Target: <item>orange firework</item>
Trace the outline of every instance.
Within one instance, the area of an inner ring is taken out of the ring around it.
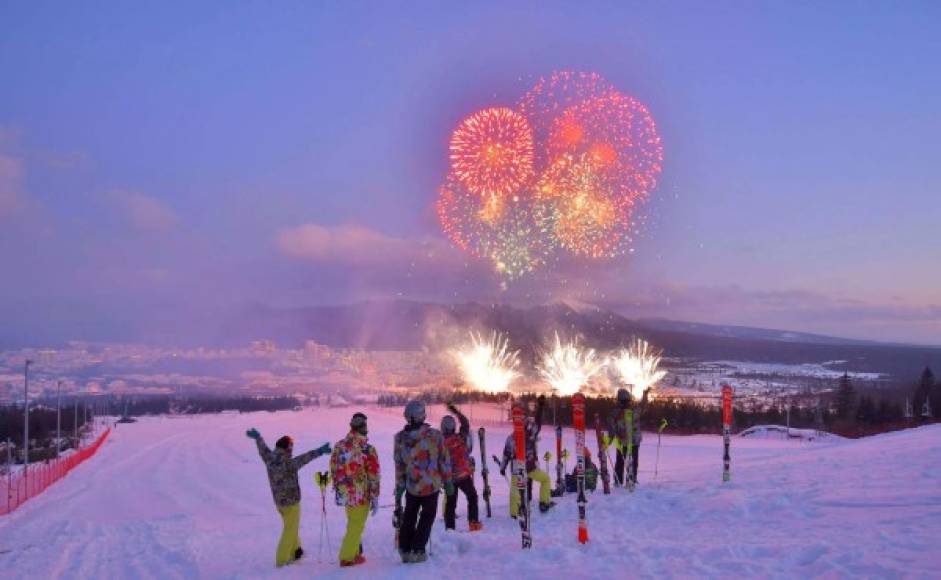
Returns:
[[[611,257],[626,250],[631,241],[631,204],[611,193],[618,188],[610,172],[606,171],[605,162],[587,153],[577,157],[567,154],[560,157],[540,178],[535,188],[538,210],[534,213],[542,228],[551,232],[561,247],[577,255],[593,258]]]
[[[488,215],[488,206],[476,195],[472,193],[461,183],[451,180],[442,187],[436,206],[437,214],[443,230],[455,245],[475,257],[490,261],[495,271],[507,279],[516,279],[546,264],[550,254],[552,239],[539,230],[540,225],[534,218],[531,209],[532,201],[529,196],[512,195],[507,197],[501,214],[495,219]]]
[[[464,120],[453,133],[450,142],[450,156],[452,177],[473,193],[484,199],[485,211],[482,217],[491,221],[496,220],[503,210],[504,197],[516,192],[533,174],[533,136],[529,124],[523,116],[506,107],[485,109],[474,114]]]

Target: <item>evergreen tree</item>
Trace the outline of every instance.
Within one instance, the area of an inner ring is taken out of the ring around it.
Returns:
[[[856,392],[846,371],[840,379],[836,394],[836,404],[837,416],[842,419],[851,418],[855,406],[856,398]]]
[[[930,398],[931,406],[934,407],[937,400],[937,396],[933,396],[935,389],[935,378],[930,368],[925,367],[915,391],[913,401],[914,411],[916,416],[921,416],[925,401]]]

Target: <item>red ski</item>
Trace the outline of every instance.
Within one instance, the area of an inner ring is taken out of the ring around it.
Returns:
[[[521,405],[513,406],[512,414],[514,434],[515,454],[516,459],[514,469],[519,506],[518,515],[522,538],[522,548],[527,549],[532,547],[532,540],[530,524],[530,508],[527,493],[527,476],[525,467],[526,463],[525,435],[524,428],[525,412]]]
[[[577,502],[579,515],[578,536],[578,541],[583,544],[588,543],[588,533],[586,521],[586,508],[587,500],[585,494],[585,400],[583,394],[577,393],[572,398],[577,467]]]

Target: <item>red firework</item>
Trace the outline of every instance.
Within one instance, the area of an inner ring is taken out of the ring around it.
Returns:
[[[563,155],[572,154],[589,157],[597,170],[610,174],[612,189],[609,194],[621,196],[626,202],[646,194],[655,187],[657,177],[662,170],[663,150],[653,119],[648,110],[635,99],[617,92],[610,92],[604,95],[588,98],[567,108],[553,120],[545,147],[547,158],[555,160]]]
[[[533,137],[531,129],[525,117],[506,107],[485,109],[474,114],[464,120],[453,133],[450,142],[450,156],[452,177],[473,193],[483,197],[491,206],[491,211],[499,213],[502,198],[517,191],[533,174]]]
[[[546,77],[540,78],[534,87],[524,95],[518,104],[519,111],[528,119],[537,143],[545,143],[557,117],[570,107],[590,98],[602,96],[616,90],[601,75],[591,72],[565,71],[557,71]],[[544,149],[536,150],[538,169],[544,168],[554,160],[547,157]],[[571,127],[572,131],[567,137],[579,140],[578,127]]]

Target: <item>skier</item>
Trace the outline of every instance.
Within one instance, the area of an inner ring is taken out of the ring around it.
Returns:
[[[545,404],[545,396],[540,396],[537,400],[537,407],[534,415],[527,416],[525,430],[526,443],[525,448],[526,463],[525,467],[529,482],[535,481],[540,483],[540,493],[539,510],[544,513],[556,505],[551,499],[551,483],[547,473],[539,469],[539,463],[537,446],[538,438],[542,425],[542,414]],[[500,467],[501,475],[505,475],[506,469],[516,457],[514,436],[512,432],[507,438]],[[517,491],[515,475],[512,474],[510,484],[510,514],[514,519],[518,516],[520,499]]]
[[[482,530],[482,524],[479,519],[478,510],[478,496],[474,481],[475,462],[472,455],[473,447],[473,439],[469,421],[454,404],[449,404],[447,409],[457,416],[460,426],[460,430],[456,432],[456,423],[454,417],[447,415],[441,420],[441,430],[451,463],[453,480],[454,494],[446,496],[445,511],[445,529],[455,529],[455,516],[457,501],[457,490],[462,491],[467,499],[469,528],[471,532]]]
[[[378,501],[380,490],[380,470],[377,452],[367,441],[367,416],[360,412],[353,414],[350,424],[350,431],[346,437],[336,443],[330,461],[330,469],[335,491],[337,505],[345,507],[347,522],[346,532],[340,548],[339,557],[341,567],[355,566],[367,561],[362,554],[361,541],[367,517],[371,513],[374,517],[378,510]]]
[[[298,470],[314,459],[331,451],[330,446],[327,442],[320,447],[293,458],[293,439],[286,435],[278,439],[274,451],[270,450],[256,428],[250,428],[245,435],[255,440],[259,454],[265,464],[274,501],[283,522],[283,528],[276,552],[276,566],[281,567],[302,557],[304,552],[300,545],[298,534],[300,519],[300,504],[301,494],[298,479]]]
[[[444,487],[447,496],[454,496],[450,458],[441,433],[425,423],[426,414],[424,404],[414,399],[406,405],[404,413],[407,424],[394,438],[394,453],[396,477],[396,504],[405,494],[405,508],[399,532],[399,550],[403,563],[417,563],[427,561],[425,549],[436,516],[438,493]]]
[[[628,449],[628,434],[624,415],[626,410],[631,409],[633,413],[631,440],[632,466],[630,477],[632,482],[636,485],[639,462],[639,448],[642,438],[642,433],[640,427],[641,417],[646,409],[650,388],[648,387],[643,393],[639,406],[634,405],[630,391],[625,388],[619,388],[617,392],[617,405],[610,413],[608,419],[608,428],[611,439],[615,442],[616,452],[616,457],[614,469],[614,480],[616,485],[622,485],[625,480],[625,454]]]

